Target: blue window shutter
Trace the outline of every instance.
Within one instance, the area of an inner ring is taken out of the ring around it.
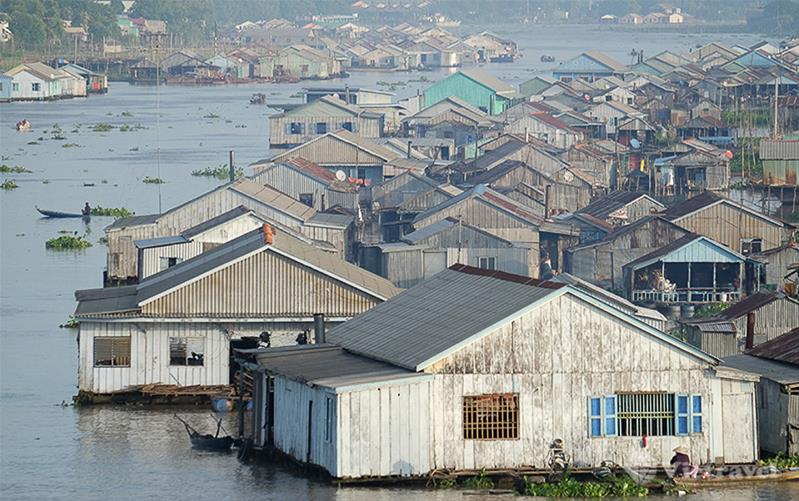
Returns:
[[[589,412],[589,437],[600,437],[602,433],[601,399],[597,397],[590,397],[588,402]]]
[[[604,402],[605,404],[604,422],[605,426],[605,436],[617,436],[617,399],[615,395],[605,396]]]
[[[702,433],[703,429],[703,414],[702,399],[701,395],[691,395],[691,411],[692,429],[692,433]]]
[[[688,395],[676,394],[675,399],[676,435],[687,435],[689,432],[689,400]]]

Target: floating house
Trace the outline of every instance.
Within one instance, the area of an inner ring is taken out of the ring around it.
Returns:
[[[753,254],[782,245],[784,239],[794,226],[726,198],[716,193],[706,191],[671,207],[662,213],[665,218],[692,232],[706,236],[725,245],[735,251],[745,255]]]
[[[667,243],[675,241],[688,234],[687,230],[661,217],[650,215],[614,229],[607,229],[601,226],[602,220],[594,225],[594,232],[604,232],[605,236],[593,241],[589,237],[585,243],[565,250],[565,270],[578,277],[606,289],[620,292],[624,290],[623,267],[630,262],[654,251]],[[581,224],[580,229],[582,241],[584,230]],[[579,213],[574,216],[578,218],[587,216]]]
[[[159,237],[172,237],[240,206],[253,210],[258,216],[275,225],[303,235],[309,239],[322,242],[322,246],[334,248],[345,259],[351,258],[354,235],[353,216],[336,214],[323,214],[271,186],[261,185],[245,177],[223,185],[163,213],[119,218],[105,229],[108,249],[108,254],[105,283],[135,283],[138,279],[138,252],[134,244],[134,240],[144,240]]]
[[[76,76],[83,79],[85,81],[86,93],[95,93],[102,94],[108,92],[108,80],[107,75],[99,73],[93,71],[73,63],[69,63],[59,68]]]
[[[426,475],[435,470],[485,470],[544,467],[550,444],[556,438],[562,439],[574,463],[591,466],[607,460],[631,466],[660,466],[668,463],[676,446],[686,446],[693,461],[723,463],[753,462],[758,456],[754,386],[757,376],[724,367],[718,360],[573,286],[544,282],[506,273],[456,265],[325,334],[326,345],[255,351],[258,366],[253,436],[256,447],[272,447],[299,462],[319,466],[334,478],[347,479]]]
[[[489,115],[498,115],[510,107],[517,96],[514,87],[500,80],[494,76],[479,70],[469,69],[459,71],[427,88],[424,92],[424,107],[429,107],[449,97],[456,97]]]
[[[694,304],[735,303],[741,299],[746,287],[745,267],[746,257],[704,236],[690,233],[680,238],[664,244],[655,250],[623,266],[626,297],[635,303],[677,304],[683,303]]]
[[[383,181],[386,164],[398,157],[396,153],[377,143],[359,135],[344,129],[339,129],[314,138],[300,145],[285,151],[278,153],[271,158],[271,162],[280,162],[295,158],[300,157],[328,169],[332,172],[342,171],[347,178],[353,179],[360,184],[375,184]]]
[[[758,440],[761,449],[772,454],[784,454],[791,456],[799,455],[799,355],[799,326],[779,337],[757,346],[743,354],[735,355],[724,359],[725,364],[760,376],[760,380],[757,384]]]
[[[138,253],[137,265],[138,265],[137,277],[142,280],[149,276],[169,268],[238,237],[262,226],[266,221],[258,216],[251,210],[242,205],[229,211],[182,232],[178,235],[133,241]]]
[[[623,75],[627,70],[626,66],[607,55],[598,51],[588,51],[574,58],[559,64],[553,71],[553,76],[556,80],[569,81],[580,79],[586,80],[590,82],[606,77]]]
[[[74,315],[80,321],[79,350],[80,356],[79,391],[90,397],[118,392],[134,391],[141,385],[214,386],[230,384],[231,348],[257,345],[259,334],[267,332],[272,346],[291,345],[301,333],[310,341],[315,314],[322,314],[329,325],[339,324],[398,293],[390,282],[318,249],[268,225],[264,226],[146,278],[136,285],[77,291],[78,305]]]
[[[63,70],[54,68],[39,62],[21,64],[5,72],[6,76],[12,77],[11,88],[11,100],[48,100],[82,96],[86,96],[86,90],[83,79],[73,74]]]
[[[760,143],[760,158],[763,164],[763,183],[770,186],[781,187],[785,186],[796,188],[797,184],[797,174],[799,171],[799,140],[789,140],[763,139]]]
[[[323,211],[333,207],[339,207],[355,212],[359,204],[358,186],[346,179],[342,180],[338,179],[335,174],[328,169],[306,160],[301,157],[294,157],[289,160],[278,162],[257,162],[251,165],[254,173],[252,179],[259,184],[272,186],[282,192],[319,211]]]
[[[620,226],[632,223],[642,218],[664,210],[665,206],[645,193],[637,192],[617,191],[596,199],[586,206],[577,211],[578,214],[590,215],[614,226]]]
[[[521,243],[512,242],[453,217],[449,217],[402,236],[398,242],[376,244],[362,249],[360,265],[389,280],[400,288],[409,288],[457,263],[467,264],[476,268],[502,271],[529,276],[538,271],[531,268],[531,263],[537,262],[538,249]]]
[[[384,114],[363,110],[332,95],[316,99],[308,103],[278,114],[270,115],[269,119],[270,129],[269,145],[271,150],[292,148],[329,132],[342,129],[356,134],[365,138],[377,138],[383,136],[384,126]]]

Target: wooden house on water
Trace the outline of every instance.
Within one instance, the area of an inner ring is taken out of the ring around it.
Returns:
[[[799,326],[774,339],[759,345],[744,353],[724,358],[724,364],[761,376],[757,385],[758,441],[761,449],[772,454],[785,454],[791,456],[799,455]]]
[[[136,276],[141,280],[173,266],[262,226],[266,221],[258,216],[251,210],[242,205],[187,230],[178,235],[140,240],[135,240],[134,244],[139,253],[137,261],[138,269]]]
[[[409,288],[455,264],[459,263],[487,270],[496,270],[528,276],[538,271],[530,266],[537,261],[536,256],[539,251],[531,246],[507,240],[456,218],[448,217],[405,235],[396,243],[383,243],[361,247],[360,266],[388,279],[400,288]]]
[[[661,247],[623,266],[625,296],[635,303],[668,305],[695,304],[735,303],[742,298],[749,285],[745,273],[746,257],[704,236],[690,233]]]
[[[314,314],[324,314],[325,321],[332,325],[343,322],[396,294],[398,290],[388,281],[307,244],[269,225],[264,226],[146,278],[136,285],[77,291],[78,305],[74,315],[79,320],[80,391],[88,396],[135,390],[140,385],[216,386],[230,383],[230,351],[235,346],[253,346],[262,332],[269,332],[272,346],[293,344],[300,333],[309,333],[314,323]]]
[[[363,110],[333,95],[320,98],[283,112],[269,116],[270,133],[269,142],[270,150],[288,149],[300,145],[329,132],[343,129],[365,138],[377,138],[383,136],[384,126],[384,114]]]
[[[353,179],[360,184],[375,184],[383,181],[385,165],[399,156],[395,152],[371,140],[344,129],[339,129],[319,136],[289,150],[278,153],[271,158],[271,162],[280,162],[300,157],[328,169],[334,173],[341,170],[347,178]]]
[[[463,69],[432,85],[424,90],[424,107],[429,107],[451,96],[458,98],[489,115],[497,115],[508,109],[519,96],[513,86],[500,80],[496,77],[480,70],[470,69]]]
[[[306,160],[301,157],[295,157],[285,161],[277,162],[267,161],[251,164],[254,174],[251,179],[259,184],[271,186],[306,205],[322,212],[332,207],[339,207],[352,211],[356,211],[359,204],[359,195],[358,186],[348,180],[339,180],[334,172],[317,164]]]
[[[758,458],[754,386],[757,376],[723,366],[718,360],[664,333],[576,287],[457,264],[325,334],[325,345],[255,351],[258,367],[253,429],[255,447],[272,447],[298,461],[319,466],[335,478],[423,476],[435,470],[504,470],[525,467],[544,468],[550,442],[559,437],[575,463],[594,467],[607,460],[628,466],[656,467],[668,463],[676,446],[685,446],[694,462],[747,463]],[[264,391],[271,383],[274,393]]]
[[[760,158],[763,164],[763,183],[769,186],[784,188],[787,187],[793,188],[795,193],[799,171],[799,140],[769,140],[765,139],[760,142]]]
[[[584,214],[592,216],[614,226],[620,226],[632,223],[642,218],[664,210],[665,206],[647,194],[642,192],[617,191],[593,200],[590,204],[578,210],[577,214]]]
[[[240,206],[253,210],[257,216],[277,225],[302,234],[307,238],[330,243],[344,259],[350,259],[354,240],[354,220],[352,216],[333,214],[323,214],[272,187],[259,184],[247,178],[242,178],[214,189],[164,213],[120,218],[105,229],[108,247],[106,283],[134,283],[138,278],[137,250],[133,241],[175,236],[191,228]]]
[[[733,201],[716,193],[706,191],[671,207],[662,213],[664,217],[692,232],[706,236],[744,255],[756,254],[765,249],[769,249],[782,245],[785,238],[796,228],[792,225]]]
[[[799,300],[774,292],[756,292],[712,317],[690,319],[683,322],[683,331],[690,343],[717,357],[724,357],[740,353],[744,350],[776,338],[799,325]],[[709,330],[706,324],[728,324],[726,330]]]
[[[396,242],[404,235],[413,231],[413,221],[416,216],[460,194],[462,190],[447,183],[440,183],[426,176],[411,172],[407,172],[387,180],[381,184],[373,187],[371,192],[373,215],[377,214],[377,222],[383,242]]]
[[[799,268],[799,247],[795,241],[793,241],[771,249],[765,249],[758,253],[753,253],[751,257],[763,264],[764,270],[760,278],[763,285],[771,290],[782,291],[794,295],[799,294],[794,281],[789,279],[789,273],[793,270]]]
[[[623,266],[658,249],[668,242],[672,242],[686,235],[688,231],[659,216],[649,214],[633,223],[618,227],[614,230],[605,230],[601,225],[602,221],[595,222],[593,231],[584,224],[575,223],[582,239],[590,240],[565,250],[565,271],[605,289],[621,292],[624,288]],[[606,232],[604,237],[592,241],[583,234],[597,234],[604,231]],[[582,218],[587,216],[577,213],[574,218]],[[573,224],[567,219],[563,224]]]

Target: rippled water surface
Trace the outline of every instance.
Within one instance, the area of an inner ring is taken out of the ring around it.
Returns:
[[[60,405],[76,393],[77,371],[76,331],[58,328],[75,308],[73,290],[100,286],[106,250],[98,241],[110,219],[94,218],[87,226],[79,220],[41,220],[33,206],[76,212],[85,202],[106,207],[126,207],[141,214],[167,209],[217,185],[218,181],[190,176],[191,171],[226,162],[228,149],[235,150],[240,166],[267,156],[267,107],[248,105],[249,95],[264,91],[272,102],[286,102],[302,85],[249,85],[205,88],[137,87],[114,82],[108,95],[50,103],[17,103],[0,105],[0,150],[2,163],[30,168],[34,173],[0,176],[15,179],[20,188],[0,194],[0,499],[188,499],[197,500],[242,499],[330,499],[357,500],[480,499],[460,493],[400,488],[337,488],[275,464],[241,465],[234,456],[191,452],[183,429],[170,410],[100,407],[81,409]],[[485,69],[516,83],[548,68],[537,60],[545,52],[561,60],[588,48],[604,50],[625,63],[633,46],[654,54],[664,49],[681,50],[716,38],[729,43],[751,44],[759,38],[748,35],[617,34],[588,28],[570,27],[562,29],[544,28],[513,34],[527,56],[514,65],[488,65]],[[758,488],[703,493],[695,498],[734,501],[799,499],[799,489],[788,486],[766,486]],[[95,246],[82,252],[47,252],[43,244],[62,230],[85,235]],[[348,83],[376,88],[376,81],[407,81],[420,75],[357,73]],[[213,426],[206,409],[180,410],[196,423]],[[92,126],[102,123],[133,126],[133,131],[91,132]],[[24,117],[31,121],[35,130],[22,134],[13,130],[14,123]],[[143,176],[162,177],[167,182],[161,186],[141,183]],[[417,83],[397,88],[399,97],[415,94]],[[66,139],[51,140],[54,124],[58,124]],[[443,77],[445,71],[423,73],[431,81]],[[225,423],[229,431],[236,427],[232,418]]]

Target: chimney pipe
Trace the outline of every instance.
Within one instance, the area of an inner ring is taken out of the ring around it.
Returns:
[[[408,141],[407,144],[407,159],[411,159],[411,155],[412,141]]]
[[[745,344],[745,349],[748,350],[754,348],[755,315],[754,311],[747,314],[747,322]]]
[[[546,185],[545,188],[544,200],[545,210],[545,219],[549,219],[551,212],[551,185]]]
[[[325,330],[324,313],[317,313],[313,315],[314,323],[314,344],[323,344],[326,342],[325,335]]]
[[[229,178],[230,182],[231,182],[235,181],[235,177],[234,156],[234,151],[230,149],[229,154]]]
[[[350,101],[350,94],[349,85],[347,84],[345,84],[345,99],[347,104],[351,104]]]

